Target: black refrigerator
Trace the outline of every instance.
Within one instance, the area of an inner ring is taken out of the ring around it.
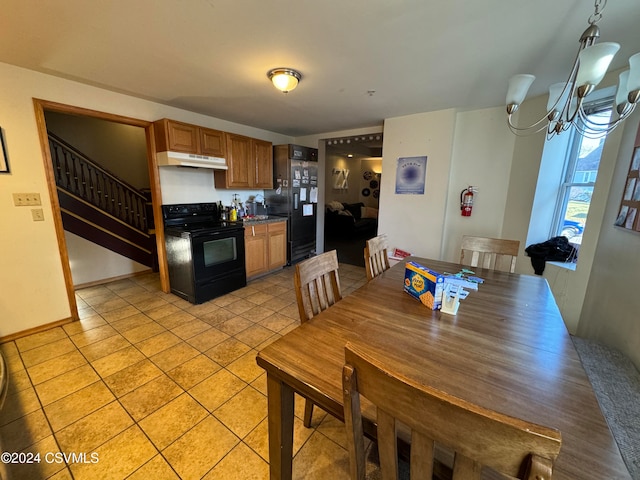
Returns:
[[[265,190],[265,202],[268,207],[268,215],[287,218],[287,260],[290,265],[316,254],[316,232],[318,188],[318,149],[294,145],[286,144],[274,146],[274,190]]]

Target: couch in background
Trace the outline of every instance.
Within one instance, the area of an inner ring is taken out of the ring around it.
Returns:
[[[378,221],[378,209],[370,207],[365,207],[364,203],[343,203],[335,201],[327,204],[325,211],[325,233],[327,238],[344,240],[355,239],[365,239],[374,237],[377,233]]]

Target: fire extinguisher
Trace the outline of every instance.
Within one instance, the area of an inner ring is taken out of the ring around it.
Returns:
[[[473,188],[474,187],[470,186],[463,190],[460,195],[461,202],[460,206],[461,210],[461,215],[466,217],[471,216],[474,196]]]

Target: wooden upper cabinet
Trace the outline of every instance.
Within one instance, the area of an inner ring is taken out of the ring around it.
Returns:
[[[228,170],[214,170],[215,188],[266,189],[273,189],[273,158],[272,143],[266,141],[189,124],[168,119],[162,119],[154,122],[154,133],[157,152],[171,151],[196,154],[226,159]]]
[[[251,138],[234,134],[227,134],[227,161],[228,169],[226,172],[226,186],[233,188],[251,188],[253,178],[251,156]]]
[[[271,189],[273,188],[273,151],[271,142],[253,139],[253,152],[255,160],[255,166],[254,187],[258,188]]]
[[[156,146],[157,151],[173,151],[187,153],[198,153],[200,140],[199,135],[199,129],[197,126],[165,119],[154,122],[154,127]]]
[[[272,143],[240,135],[226,133],[228,171],[214,171],[216,188],[271,189],[273,184],[273,164]]]
[[[201,153],[203,155],[224,158],[226,158],[226,150],[227,152],[225,137],[225,133],[221,131],[204,128],[199,128]]]
[[[160,152],[165,151],[171,151],[226,158],[226,150],[225,133],[217,130],[211,129],[167,119],[162,119],[154,122],[154,127],[156,146],[156,150]]]

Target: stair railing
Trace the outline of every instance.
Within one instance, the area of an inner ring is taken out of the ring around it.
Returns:
[[[133,187],[113,174],[101,167],[82,153],[55,135],[49,132],[49,145],[53,163],[56,185],[61,188],[145,234],[147,233],[146,200],[144,196]]]

